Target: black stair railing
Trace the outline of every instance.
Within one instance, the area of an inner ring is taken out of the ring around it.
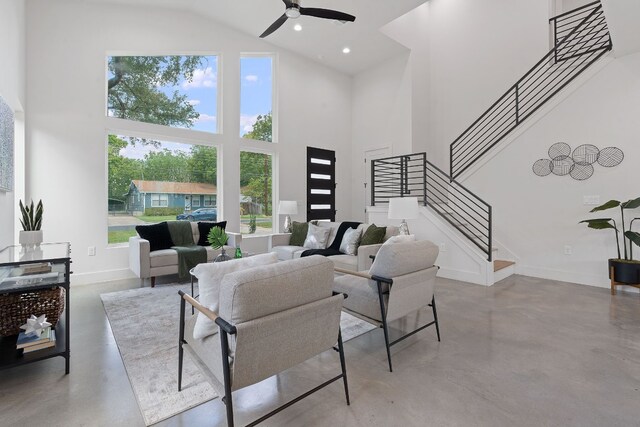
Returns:
[[[518,125],[529,117],[585,70],[613,47],[600,1],[559,16],[551,20],[555,30],[554,36],[558,42],[550,52],[546,55],[519,80],[470,126],[450,145],[450,175],[455,179],[480,159],[515,129]]]
[[[389,199],[396,197],[417,197],[420,204],[430,208],[466,237],[472,243],[485,253],[488,260],[492,261],[492,215],[491,206],[461,184],[453,179],[440,169],[427,160],[426,153],[416,153],[414,154],[371,160],[371,205],[389,204]]]

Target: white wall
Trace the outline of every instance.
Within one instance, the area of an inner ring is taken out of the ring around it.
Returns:
[[[390,37],[411,49],[406,65],[407,69],[385,76],[382,71],[397,64],[397,59],[355,76],[354,103],[354,140],[360,152],[381,145],[382,136],[366,139],[357,134],[356,120],[377,123],[379,135],[397,135],[387,140],[392,142],[394,154],[427,151],[430,161],[448,171],[449,146],[459,135],[548,51],[549,41],[548,20],[551,6],[546,2],[489,0],[482,2],[471,0],[431,0],[385,26],[382,31]],[[370,108],[360,109],[355,106],[369,105],[370,93],[379,91],[382,87],[405,86],[409,89],[397,95],[405,95],[404,103],[410,103],[411,146],[406,152],[405,129],[388,119],[388,108]],[[354,150],[354,159],[359,154]]]
[[[25,103],[25,42],[26,36],[25,13],[25,0],[13,0],[0,2],[0,59],[0,95],[18,115],[18,127],[23,123],[21,119]],[[15,225],[14,221],[16,209],[14,197],[14,192],[0,192],[0,248],[13,244],[14,240]],[[16,141],[19,142],[23,132],[19,127],[16,131]],[[21,177],[15,177],[18,185],[21,181]]]
[[[226,133],[211,137],[211,142],[222,145],[224,192],[224,213],[231,231],[238,229],[239,153],[241,143],[256,147],[262,145],[239,140],[237,136],[239,127],[239,52],[277,52],[278,58],[277,79],[279,83],[277,94],[279,125],[279,143],[273,146],[281,166],[277,192],[282,199],[300,201],[301,213],[298,219],[304,219],[306,180],[306,145],[337,150],[337,183],[347,189],[350,183],[351,79],[344,75],[191,13],[117,5],[91,4],[75,1],[32,0],[28,4],[29,37],[27,41],[28,87],[27,138],[29,149],[27,160],[29,194],[37,198],[42,197],[47,207],[44,230],[46,240],[70,240],[73,247],[75,283],[128,276],[127,248],[107,248],[106,183],[106,133],[117,121],[105,117],[105,58],[109,53],[138,54],[219,53],[222,57],[223,126]],[[337,206],[339,219],[348,219],[351,212],[350,191],[338,191]],[[97,246],[97,256],[87,257],[88,246]],[[174,135],[183,135],[179,130],[173,130]]]
[[[411,71],[409,65],[409,54],[398,57],[355,77],[353,85],[352,124],[352,140],[351,144],[352,156],[351,166],[353,175],[351,205],[352,219],[364,221],[365,192],[364,185],[370,172],[366,170],[364,160],[365,151],[391,147],[393,155],[405,154],[411,151]]]
[[[430,152],[430,157],[441,167],[448,169],[449,145],[472,123],[548,51],[548,28],[549,6],[545,1],[514,0],[506,2],[502,0],[430,0],[427,26],[430,30],[430,113],[428,117],[429,134],[420,141],[414,137],[414,150]],[[414,111],[414,116],[423,114]]]
[[[619,216],[619,210],[603,211],[595,216],[587,213],[592,207],[583,204],[583,196],[599,196],[602,203],[611,199],[626,200],[640,196],[637,184],[640,180],[640,171],[637,166],[640,150],[638,139],[640,131],[640,53],[614,60],[471,176],[465,184],[482,196],[493,208],[496,237],[519,256],[517,271],[522,274],[599,286],[608,286],[606,260],[616,255],[613,232],[591,230],[578,222],[585,218]],[[535,160],[547,157],[548,146],[559,141],[565,141],[574,148],[581,144],[593,144],[599,147],[616,146],[624,151],[625,159],[621,166],[609,169],[596,165],[594,175],[586,181],[576,181],[568,177],[547,176],[539,177],[533,174],[531,167]],[[565,245],[572,246],[573,255],[564,255]],[[632,216],[640,216],[640,211],[635,211]]]

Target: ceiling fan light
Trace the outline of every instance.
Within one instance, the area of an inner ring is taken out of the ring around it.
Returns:
[[[291,7],[291,8],[286,9],[285,13],[287,17],[291,19],[295,19],[299,17],[301,14],[299,8],[295,7]]]

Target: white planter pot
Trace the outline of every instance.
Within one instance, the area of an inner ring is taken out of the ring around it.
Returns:
[[[33,246],[40,245],[43,241],[43,230],[31,231],[27,231],[21,230],[19,233],[19,243],[24,246]]]

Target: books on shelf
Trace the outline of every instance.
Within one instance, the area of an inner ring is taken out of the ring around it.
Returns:
[[[20,333],[17,340],[16,347],[18,349],[23,349],[24,354],[34,351],[54,347],[56,339],[55,334],[55,330],[51,329],[51,327],[46,327],[40,335]]]
[[[47,262],[41,262],[43,263],[24,264],[20,265],[21,273],[22,276],[34,274],[44,273],[48,273],[52,271],[51,263]]]
[[[49,272],[47,273],[40,273],[24,275],[10,275],[9,277],[5,277],[0,283],[12,285],[23,285],[46,284],[54,284],[58,283],[59,279],[59,272]]]

